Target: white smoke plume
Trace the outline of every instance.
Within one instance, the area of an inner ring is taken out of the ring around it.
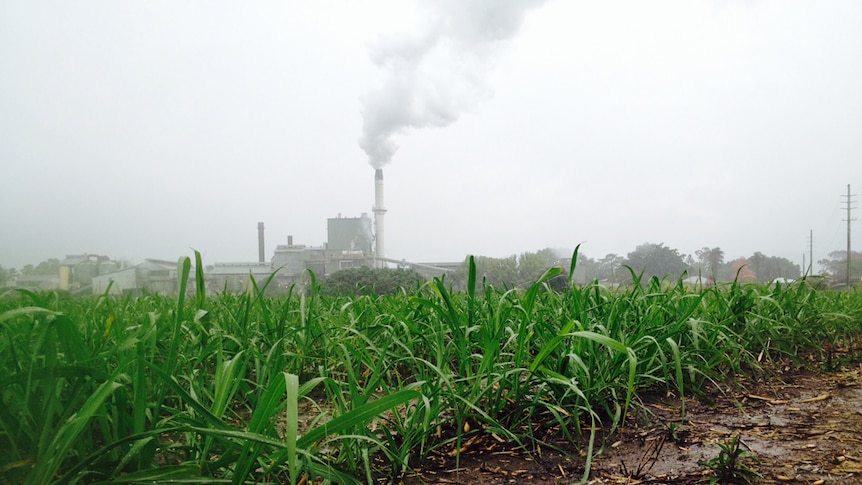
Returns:
[[[486,83],[487,74],[493,66],[494,57],[508,40],[516,35],[528,10],[541,4],[545,0],[430,0],[419,3],[421,24],[407,34],[377,37],[369,46],[370,58],[385,74],[382,84],[371,90],[362,99],[363,132],[358,144],[367,154],[371,165],[378,169],[389,162],[397,149],[393,136],[408,130],[432,126],[443,127],[457,120],[461,114],[492,94]]]

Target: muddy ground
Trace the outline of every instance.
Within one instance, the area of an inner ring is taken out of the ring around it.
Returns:
[[[705,389],[708,400],[685,399],[686,418],[681,418],[681,400],[663,393],[644,397],[638,411],[632,413],[623,430],[603,439],[603,450],[594,458],[588,484],[683,484],[708,483],[713,471],[699,464],[719,456],[719,443],[729,444],[735,435],[741,440],[741,450],[757,458],[743,462],[763,477],[759,483],[824,484],[862,484],[862,363],[846,364],[828,373],[819,372],[822,364],[798,368],[789,365],[773,370],[770,378],[756,381],[741,375],[732,389]],[[480,433],[466,448],[457,467],[452,454],[441,450],[416,476],[404,478],[403,484],[566,484],[579,483],[583,476],[585,456],[571,448],[565,453],[540,450],[534,453],[521,452]]]

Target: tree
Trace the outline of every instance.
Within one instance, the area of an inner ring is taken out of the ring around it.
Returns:
[[[657,244],[651,243],[645,243],[640,245],[633,251],[628,254],[625,263],[637,273],[643,272],[643,278],[648,279],[653,277],[666,278],[664,277],[677,278],[687,269],[687,267],[677,249],[668,248],[662,243]]]
[[[768,283],[778,278],[793,279],[799,278],[800,274],[800,269],[795,263],[783,257],[767,256],[759,252],[756,252],[747,259],[747,264],[755,274],[758,282],[763,283]]]
[[[567,255],[565,251],[556,250],[551,248],[545,248],[534,253],[545,260],[550,267],[555,263],[562,259],[571,255],[570,251]]]
[[[817,262],[824,268],[825,273],[829,275],[835,283],[844,284],[847,280],[847,253],[845,249],[840,251],[833,251],[828,254],[828,258],[823,259]],[[855,251],[851,251],[851,269],[850,275],[851,285],[858,283],[862,280],[862,252]]]
[[[514,255],[504,258],[497,258],[482,256],[473,257],[476,267],[477,282],[481,282],[484,280],[486,284],[499,287],[514,287],[518,279],[518,265],[516,256]],[[465,262],[465,276],[469,257]]]
[[[713,248],[703,247],[702,249],[695,251],[702,268],[706,270],[712,278],[714,282],[718,280],[719,269],[724,262],[724,252],[718,247]]]
[[[517,278],[516,285],[522,287],[527,287],[540,278],[545,271],[552,266],[556,259],[555,253],[545,250],[534,253],[526,252],[521,254],[518,258],[517,263]]]
[[[7,269],[0,265],[0,287],[4,286],[14,275],[14,269]]]
[[[598,269],[599,271],[598,263],[593,259],[589,257],[583,252],[578,252],[578,258],[573,277],[573,281],[583,284],[590,282],[597,279]],[[571,261],[570,257],[565,260],[568,264],[565,265],[564,269],[568,271]]]
[[[513,255],[503,258],[496,258],[484,256],[473,256],[476,269],[477,283],[502,288],[529,287],[539,279],[545,271],[552,267],[559,266],[567,271],[570,261],[560,257],[559,251],[550,248],[546,248],[535,252],[525,252],[517,256]],[[459,269],[447,277],[454,288],[466,288],[469,260],[469,256]]]
[[[691,254],[686,254],[683,259],[685,263],[688,268],[693,268],[697,266],[697,264]]]
[[[57,258],[51,258],[50,259],[43,261],[37,266],[35,267],[31,264],[25,265],[22,269],[22,274],[31,274],[48,275],[59,274],[60,262]]]
[[[596,273],[595,277],[600,281],[607,281],[615,283],[619,281],[620,275],[619,270],[626,260],[625,258],[614,253],[610,253],[596,262]]]
[[[746,258],[741,257],[731,262],[731,270],[733,274],[733,278],[740,283],[753,283],[757,281],[757,276],[755,273],[747,263]]]
[[[393,294],[400,289],[411,291],[423,282],[424,278],[414,270],[382,268],[376,269],[365,267],[358,267],[338,271],[327,277],[321,286],[323,293],[330,295],[345,296],[356,296],[371,293],[378,295]]]

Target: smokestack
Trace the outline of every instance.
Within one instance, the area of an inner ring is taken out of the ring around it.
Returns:
[[[288,246],[293,246],[293,236],[288,234],[287,241]]]
[[[383,170],[379,168],[375,170],[375,203],[373,208],[375,229],[375,255],[378,259],[384,257],[384,214],[387,212],[384,206],[383,189]],[[378,266],[384,266],[384,262],[378,261]]]
[[[260,264],[265,262],[265,254],[264,231],[264,223],[259,221],[258,226],[258,238],[259,260]]]

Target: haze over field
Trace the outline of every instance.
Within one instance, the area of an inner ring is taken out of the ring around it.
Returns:
[[[13,267],[87,251],[135,261],[149,257],[171,259],[200,249],[206,262],[257,260],[257,221],[265,221],[267,256],[291,234],[297,244],[319,245],[326,239],[326,217],[372,214],[374,165],[385,168],[387,255],[417,261],[462,260],[467,253],[499,257],[548,247],[571,248],[583,241],[582,252],[592,257],[627,253],[643,242],[663,243],[688,254],[705,246],[722,248],[728,260],[757,251],[801,262],[813,228],[815,261],[847,245],[842,196],[862,189],[862,1],[841,0],[827,2],[735,0],[697,1],[446,1],[190,2],[0,1],[0,266]],[[862,243],[857,211],[853,248]]]

